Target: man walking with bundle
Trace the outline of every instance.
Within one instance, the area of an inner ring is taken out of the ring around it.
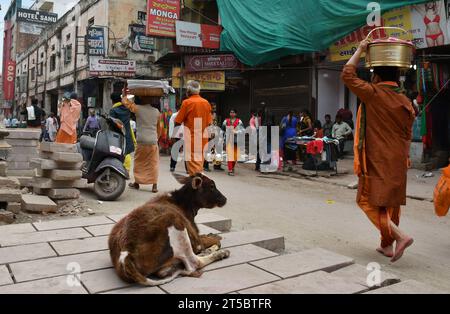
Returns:
[[[359,187],[357,201],[358,205],[366,214],[371,221],[381,231],[381,246],[376,250],[386,257],[390,257],[392,262],[399,260],[407,248],[414,243],[412,238],[399,229],[400,217],[400,206],[406,205],[406,188],[409,150],[412,134],[412,127],[415,114],[410,100],[401,93],[398,83],[399,79],[399,69],[395,67],[375,67],[372,84],[358,78],[356,71],[361,55],[367,50],[368,41],[363,41],[353,56],[344,68],[342,75],[342,79],[347,87],[363,101],[358,112],[355,140],[355,171],[359,178]]]

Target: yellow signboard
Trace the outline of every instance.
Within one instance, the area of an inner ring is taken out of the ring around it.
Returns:
[[[189,80],[195,80],[199,82],[201,86],[202,90],[217,91],[225,91],[225,71],[213,71],[211,72],[205,72],[187,73],[183,76],[184,88]],[[181,82],[181,68],[173,68],[172,73],[173,78],[172,83],[173,88],[180,88]]]
[[[372,33],[371,39],[377,39],[386,38],[390,36],[406,40],[414,40],[412,33],[413,29],[411,11],[410,6],[401,8],[392,10],[385,13],[382,17],[382,26],[395,27],[401,28],[407,31],[406,33],[399,30],[381,29]],[[330,57],[331,61],[339,61],[348,60],[354,53],[357,49],[360,42],[367,37],[367,36],[375,27],[365,26],[353,32],[330,47]]]

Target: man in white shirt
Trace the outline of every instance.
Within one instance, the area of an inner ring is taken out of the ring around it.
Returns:
[[[177,128],[177,130],[176,131],[175,124],[175,120],[178,114],[179,108],[180,110],[180,105],[176,105],[176,108],[177,112],[173,113],[169,121],[169,137],[172,141],[171,145],[172,147],[179,141],[183,139],[183,125]],[[175,152],[172,157],[172,153],[171,155],[170,172],[174,172],[176,168],[179,152]]]
[[[343,159],[344,153],[345,143],[348,137],[352,134],[352,130],[350,126],[345,122],[343,122],[342,116],[338,115],[336,117],[336,122],[333,127],[332,130],[332,137],[338,139],[339,141],[339,157]]]

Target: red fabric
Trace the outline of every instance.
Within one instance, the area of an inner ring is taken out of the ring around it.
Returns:
[[[317,154],[321,154],[323,151],[324,145],[323,141],[319,140],[315,140],[317,141],[313,141],[307,144],[307,153],[310,154],[316,155]]]
[[[238,120],[237,118],[233,124],[232,126],[231,123],[231,119],[227,118],[229,119],[226,119],[227,127],[229,127],[233,126],[233,128],[235,128],[239,125],[240,121],[239,118]]]
[[[434,19],[433,20],[432,22],[428,17],[425,17],[424,19],[424,23],[427,25],[433,22],[434,23],[440,23],[440,15],[436,15]]]

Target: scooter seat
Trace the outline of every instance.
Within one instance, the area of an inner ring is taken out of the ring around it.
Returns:
[[[80,137],[80,145],[82,149],[89,150],[94,150],[95,144],[96,139],[92,137],[84,135]]]

